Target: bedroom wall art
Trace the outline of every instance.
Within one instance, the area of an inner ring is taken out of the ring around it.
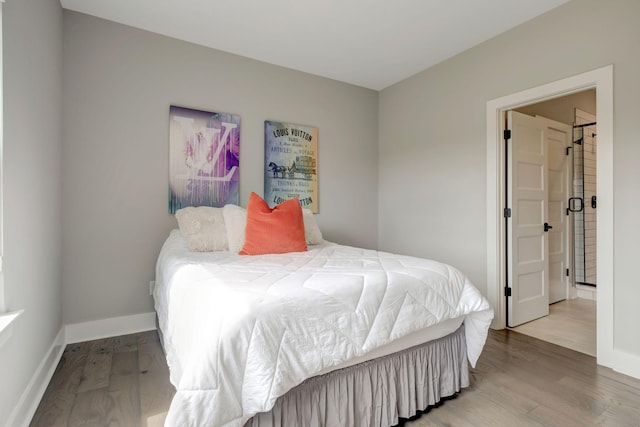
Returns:
[[[318,136],[318,128],[309,126],[271,121],[264,121],[265,139],[265,165],[264,198],[271,208],[287,199],[298,197],[302,207],[310,209],[314,213],[318,212],[317,148]]]
[[[239,204],[239,156],[240,134],[240,116],[231,114],[210,112],[175,106],[170,106],[170,153],[169,212],[173,213],[186,206],[206,206],[221,207],[227,204]]]

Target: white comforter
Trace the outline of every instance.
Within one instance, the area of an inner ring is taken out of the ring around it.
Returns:
[[[304,380],[325,369],[366,353],[410,333],[448,319],[464,316],[469,361],[474,366],[482,349],[493,313],[487,301],[460,271],[439,262],[328,243],[313,247],[307,252],[278,255],[242,256],[225,252],[189,253],[180,232],[174,229],[165,243],[158,260],[155,304],[163,334],[172,383],[177,389],[167,417],[168,426],[241,426],[256,413],[270,410],[278,397]]]

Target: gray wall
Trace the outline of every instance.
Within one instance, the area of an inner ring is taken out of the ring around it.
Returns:
[[[62,57],[62,10],[58,2],[49,0],[11,0],[3,5],[3,61],[4,71],[3,94],[4,146],[3,151],[4,201],[4,263],[5,305],[7,310],[24,309],[24,313],[14,323],[11,337],[0,349],[0,425],[5,425],[36,370],[49,350],[62,326],[61,295],[61,191],[60,184]]]
[[[614,63],[614,144],[615,226],[614,243],[615,347],[640,356],[640,342],[634,329],[626,326],[640,324],[640,313],[637,309],[640,293],[637,277],[637,243],[640,233],[636,218],[640,208],[640,189],[637,165],[640,161],[637,123],[640,116],[640,57],[636,54],[640,39],[640,2],[626,0],[582,0],[570,2],[491,40],[380,92],[379,99],[379,249],[438,258],[463,268],[482,291],[486,291],[486,105],[487,101]]]
[[[327,240],[372,248],[377,245],[377,140],[377,92],[232,55],[66,10],[64,14],[63,177],[63,248],[64,322],[73,323],[153,311],[152,300],[148,293],[148,282],[154,278],[155,261],[163,241],[177,222],[168,212],[168,112],[171,104],[212,111],[232,113],[241,115],[241,144],[240,201],[245,206],[250,191],[263,194],[263,121],[269,118],[319,127],[319,213],[316,218]]]

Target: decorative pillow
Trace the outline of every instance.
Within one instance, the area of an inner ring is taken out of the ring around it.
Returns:
[[[239,254],[244,255],[274,254],[306,251],[307,249],[302,209],[297,198],[290,199],[283,202],[271,209],[261,197],[252,192],[248,200],[245,234],[245,243]]]
[[[322,244],[324,241],[321,231],[316,223],[315,218],[313,213],[310,209],[302,208],[303,215],[303,219],[305,231],[305,235],[306,243],[310,245],[315,245]]]
[[[242,248],[245,242],[245,230],[247,214],[245,209],[239,206],[230,204],[224,206],[223,211],[223,215],[225,223],[228,243],[228,247],[230,252],[238,253]]]
[[[192,251],[206,252],[227,250],[228,246],[226,229],[223,214],[222,208],[217,208],[205,206],[198,207],[188,207],[178,210],[175,215],[181,232],[186,238],[188,248]]]

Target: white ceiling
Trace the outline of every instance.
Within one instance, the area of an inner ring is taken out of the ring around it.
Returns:
[[[569,0],[278,0],[73,0],[60,0],[63,8],[76,11],[258,60],[376,90],[382,89],[495,36],[564,3]]]

